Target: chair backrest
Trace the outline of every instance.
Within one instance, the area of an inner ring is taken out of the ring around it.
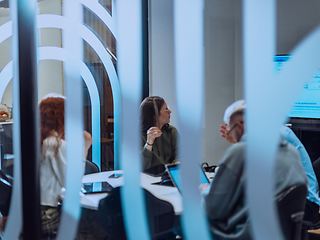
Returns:
[[[10,177],[9,179],[0,169],[0,211],[3,216],[8,216],[10,205],[11,200],[12,186],[13,181]]]
[[[320,158],[319,158],[315,160],[312,165],[313,165],[313,167],[317,180],[318,183],[320,183]]]
[[[300,239],[302,220],[304,215],[304,211],[307,193],[307,187],[302,184],[300,185],[295,185],[288,188],[281,192],[277,197],[277,205],[280,222],[285,239],[290,240],[296,240]]]
[[[90,161],[86,160],[85,169],[85,173],[84,173],[85,175],[94,173],[98,173],[99,171],[99,170],[98,166],[94,163]]]
[[[98,218],[101,225],[108,235],[108,239],[117,240],[121,239],[122,240],[126,240],[126,234],[123,219],[121,203],[120,191],[120,187],[113,189],[106,198],[102,199],[99,204],[98,213]],[[174,212],[173,208],[171,204],[165,201],[159,199],[146,190],[144,192],[146,199],[147,214],[149,225],[151,239],[156,239],[160,236],[171,231],[173,227],[174,223]]]
[[[108,240],[115,240],[119,239],[123,240],[127,239],[126,236],[124,224],[123,219],[121,202],[120,195],[120,187],[116,187],[108,194],[109,195],[101,200],[100,199],[98,210],[98,219],[100,224],[105,231],[108,235]]]

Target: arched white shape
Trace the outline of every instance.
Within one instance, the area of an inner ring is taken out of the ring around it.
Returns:
[[[121,95],[120,86],[117,74],[114,67],[109,55],[105,49],[103,45],[99,40],[89,29],[82,25],[80,26],[81,30],[80,32],[82,38],[89,44],[100,58],[109,77],[110,82],[113,94],[114,114],[114,169],[120,169],[119,161],[120,141],[120,128],[121,120],[120,116],[121,112]]]
[[[110,82],[113,94],[114,114],[114,159],[115,169],[119,169],[119,162],[118,164],[119,156],[119,149],[120,141],[119,143],[120,128],[120,124],[121,120],[120,117],[121,101],[120,90],[120,86],[116,72],[113,64],[106,50],[103,45],[99,40],[86,26],[80,25],[80,32],[81,36],[94,50],[100,58],[109,77]],[[38,16],[37,20],[39,28],[57,28],[64,29],[63,16],[42,14]]]
[[[92,112],[91,110],[92,126],[92,135],[93,139],[96,139],[100,140],[100,99],[98,89],[95,82],[94,78],[91,72],[85,64],[81,60],[80,66],[81,66],[80,70],[80,74],[82,77],[88,88],[89,93],[91,100]],[[39,47],[39,60],[55,60],[64,61],[66,60],[65,55],[65,49],[57,47]],[[92,159],[98,165],[98,161],[96,161],[100,159],[100,154],[101,150],[100,141],[94,141],[92,145],[93,152],[95,151],[99,152],[91,155],[94,157],[98,157],[98,159]]]
[[[10,21],[0,26],[0,44],[5,40],[11,36],[12,36],[12,21]]]
[[[101,59],[109,77],[112,89],[114,101],[114,149],[114,154],[115,168],[119,168],[118,160],[119,158],[119,143],[120,115],[120,100],[121,102],[120,93],[120,87],[117,75],[112,62],[109,56],[104,47],[98,39],[89,29],[82,25],[81,26],[81,31],[85,31],[81,35],[84,40],[92,47]],[[37,15],[37,28],[59,28],[64,29],[64,17],[56,15],[47,14]],[[0,43],[12,35],[12,23],[11,21],[2,25],[0,28],[1,35],[0,36]],[[93,150],[93,160],[98,166],[100,165],[97,159],[100,159],[101,154],[95,146],[100,142],[100,137],[97,139],[93,138],[95,143],[92,148]],[[1,100],[3,95],[0,95]]]
[[[109,29],[115,38],[116,40],[117,38],[117,33],[115,25],[115,20],[114,22],[113,17],[111,17],[108,11],[106,11],[98,1],[86,0],[80,0],[81,3],[88,8],[97,15],[100,19]]]
[[[88,88],[89,93],[91,98],[91,105],[100,106],[100,100],[98,90],[93,77],[90,71],[85,64],[81,62],[80,74],[84,80]],[[39,60],[52,60],[65,61],[65,50],[61,48],[57,47],[39,47]],[[11,60],[4,68],[0,73],[0,96],[3,96],[3,94],[12,77],[13,67]],[[91,115],[92,119],[92,133],[93,139],[100,139],[100,107],[93,107]],[[92,147],[94,149],[100,152],[100,145],[99,141],[94,141]]]
[[[4,93],[7,86],[11,80],[13,76],[13,64],[11,60],[3,69],[0,73],[0,100],[1,102]]]

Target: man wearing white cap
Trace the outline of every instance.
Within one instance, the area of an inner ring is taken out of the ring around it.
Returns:
[[[241,100],[234,103],[227,108],[225,112],[224,119],[228,124],[229,130],[227,134],[237,143],[229,147],[219,163],[219,169],[211,185],[201,185],[200,187],[204,206],[210,225],[211,233],[218,239],[252,239],[252,235],[250,231],[250,216],[248,216],[244,190],[245,184],[245,177],[244,170],[246,138],[245,129],[245,120],[244,111],[246,106],[244,101]],[[281,139],[277,156],[275,174],[276,181],[275,190],[275,196],[288,187],[297,184],[308,184],[308,180],[301,163],[300,157],[298,151],[290,144],[286,140]],[[263,194],[263,189],[261,189],[262,192],[256,194]]]
[[[319,187],[315,172],[314,171],[311,160],[304,146],[292,130],[288,126],[283,125],[280,130],[281,136],[296,148],[299,152],[301,159],[302,164],[305,171],[309,180],[307,199],[306,203],[304,216],[304,220],[312,222],[318,222],[320,217],[319,212],[320,201],[319,192]],[[228,116],[232,115],[227,111],[234,111],[230,108],[232,105],[226,110],[224,118],[225,125],[221,125],[221,130],[220,128],[221,136],[223,137],[229,142],[233,144],[236,143],[229,133],[230,130],[227,127],[229,120]],[[236,108],[245,108],[245,100],[240,100],[234,103]]]

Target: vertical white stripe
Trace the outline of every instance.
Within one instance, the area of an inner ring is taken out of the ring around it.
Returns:
[[[12,195],[10,210],[9,215],[10,215],[4,236],[4,239],[18,239],[20,232],[22,228],[22,199],[21,158],[21,149],[20,142],[21,144],[20,125],[20,111],[19,82],[18,59],[18,46],[17,7],[17,0],[10,0],[10,13],[12,21],[12,28],[11,53],[13,64],[13,78],[12,85],[13,107],[13,114],[14,118],[13,129],[13,149],[15,157],[14,172],[14,176],[15,176]]]
[[[196,1],[188,0],[176,0],[174,3],[174,36],[175,58],[176,93],[179,124],[180,142],[179,158],[181,161],[181,177],[182,193],[184,208],[183,219],[183,230],[187,239],[211,239],[208,229],[208,225],[201,207],[199,194],[200,175],[199,177],[200,162],[202,162],[202,150],[201,146],[202,134],[202,128],[204,113],[204,66],[203,35],[203,0]]]
[[[273,76],[273,57],[275,53],[275,1],[251,0],[244,0],[244,67],[245,95],[247,103],[246,122],[248,138],[246,163],[247,185],[246,191],[249,210],[254,235],[253,239],[281,239],[281,234],[274,201],[274,171],[276,152],[279,136],[279,125],[274,125],[269,120],[273,117],[271,113],[261,109],[269,104],[270,94],[273,90],[272,86]],[[269,124],[260,124],[262,120]],[[263,194],[256,194],[261,192],[263,188]],[[263,136],[263,141],[260,137]]]
[[[127,236],[130,240],[144,240],[149,239],[147,226],[146,215],[143,192],[140,186],[141,156],[140,157],[141,141],[141,132],[138,124],[139,116],[139,108],[141,97],[142,75],[142,43],[141,0],[122,0],[117,3],[118,17],[117,15],[118,39],[117,51],[118,57],[118,70],[121,88],[122,104],[122,115],[121,142],[122,150],[120,156],[120,162],[124,172],[124,185],[121,192],[121,197]]]
[[[84,145],[83,128],[83,84],[80,75],[80,61],[83,55],[82,40],[79,33],[79,26],[82,21],[83,14],[82,11],[82,6],[78,0],[65,0],[63,6],[63,12],[65,16],[65,24],[66,28],[63,32],[63,46],[66,50],[66,61],[64,66],[66,93],[66,106],[65,123],[67,147],[66,156],[67,154],[66,183],[66,198],[63,205],[63,211],[58,235],[58,239],[73,239],[76,233],[78,220],[79,220],[80,214],[79,191],[81,187],[81,181],[83,173],[83,167],[84,153],[83,149]]]

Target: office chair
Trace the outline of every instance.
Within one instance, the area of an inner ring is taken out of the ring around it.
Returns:
[[[85,172],[84,175],[95,173],[98,173],[99,171],[99,170],[98,166],[94,163],[90,161],[86,160],[85,168]]]
[[[278,195],[276,199],[278,212],[281,226],[284,237],[288,240],[300,240],[301,234],[301,230],[307,193],[307,186],[300,184],[302,185],[295,185],[288,188],[284,190]]]
[[[13,179],[7,176],[0,170],[0,211],[3,216],[8,216],[10,205],[12,189]]]
[[[101,225],[104,228],[108,235],[108,240],[125,240],[127,239],[124,225],[122,212],[120,192],[120,187],[112,190],[107,197],[101,200],[99,204],[98,213],[98,218]],[[147,215],[149,224],[150,234],[151,239],[168,239],[164,235],[171,232],[173,228],[174,224],[174,212],[173,208],[171,204],[165,201],[158,199],[145,189],[144,192],[146,199]]]
[[[307,240],[309,239],[309,235],[308,230],[315,230],[320,228],[320,213],[319,216],[316,221],[313,222],[309,221],[303,221],[302,226],[302,230],[301,239],[303,240]],[[319,187],[320,185],[320,164],[320,158],[319,158],[313,162],[313,167],[317,180]],[[320,235],[318,234],[312,234],[315,235],[314,238],[320,239]],[[320,192],[319,193],[320,195]]]

